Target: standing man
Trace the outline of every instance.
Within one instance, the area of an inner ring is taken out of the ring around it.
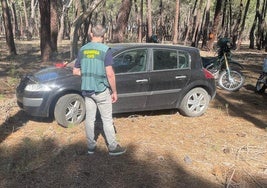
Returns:
[[[91,40],[92,41],[81,47],[76,61],[73,70],[73,75],[80,75],[82,80],[81,88],[82,94],[85,98],[86,114],[85,124],[86,134],[88,146],[88,154],[92,154],[96,151],[95,128],[95,124],[97,108],[98,108],[100,113],[103,124],[104,131],[108,145],[109,155],[120,155],[126,152],[126,149],[122,147],[117,143],[116,139],[115,130],[113,125],[112,108],[112,103],[114,103],[118,100],[117,95],[115,75],[112,65],[113,63],[113,59],[112,54],[110,49],[107,45],[103,44],[104,36],[106,31],[104,27],[100,25],[96,25],[96,26],[92,28],[91,36]]]

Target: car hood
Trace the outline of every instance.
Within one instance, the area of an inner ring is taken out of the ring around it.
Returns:
[[[32,75],[31,78],[32,79],[37,82],[46,82],[55,80],[60,79],[67,77],[72,76],[72,69],[69,67],[63,67],[59,68],[55,67],[49,67],[42,69]]]

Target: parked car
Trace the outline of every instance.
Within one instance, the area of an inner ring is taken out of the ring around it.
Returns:
[[[208,107],[210,100],[214,98],[216,91],[215,80],[211,73],[202,67],[202,61],[198,48],[176,45],[152,44],[113,44],[109,46],[113,49],[114,67],[116,78],[118,96],[118,100],[113,106],[113,113],[135,112],[168,109],[178,109],[182,115],[193,117],[202,115]],[[80,92],[81,80],[79,76],[72,75],[73,63],[66,66],[53,66],[44,68],[37,72],[29,74],[22,78],[16,90],[17,102],[20,108],[32,116],[47,117],[52,116],[61,125],[65,127],[78,124],[84,120],[85,114],[85,108],[84,99]]]

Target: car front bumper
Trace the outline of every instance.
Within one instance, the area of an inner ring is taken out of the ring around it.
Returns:
[[[18,86],[16,93],[17,103],[20,108],[28,114],[32,116],[43,117],[49,117],[49,97],[48,99],[49,93],[43,94],[45,93],[28,92],[24,90],[20,90]]]
[[[32,116],[41,117],[49,117],[49,111],[45,104],[44,99],[45,98],[34,98],[22,97],[21,100],[17,97],[17,103],[20,108],[28,114]]]

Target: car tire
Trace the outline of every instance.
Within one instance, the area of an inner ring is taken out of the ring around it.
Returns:
[[[200,116],[205,113],[205,112],[208,107],[209,103],[211,99],[210,95],[209,95],[205,89],[199,87],[191,90],[185,95],[181,102],[180,107],[180,113],[183,115],[191,117],[195,117]]]
[[[83,97],[77,94],[69,94],[62,96],[57,102],[55,106],[54,115],[55,119],[59,125],[60,125],[67,128],[68,127],[80,124],[84,119],[85,115],[85,105]]]

